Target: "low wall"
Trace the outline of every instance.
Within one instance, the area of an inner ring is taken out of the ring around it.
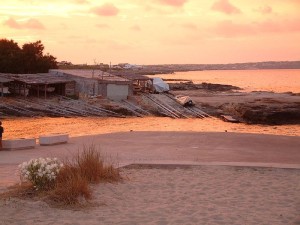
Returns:
[[[22,139],[3,140],[2,142],[2,146],[4,150],[12,150],[29,149],[34,148],[36,144],[36,139],[34,138],[28,138],[24,139],[20,138]]]
[[[53,134],[51,135],[44,135],[39,137],[39,144],[43,146],[44,145],[53,145],[67,143],[69,139],[69,135],[67,134]]]

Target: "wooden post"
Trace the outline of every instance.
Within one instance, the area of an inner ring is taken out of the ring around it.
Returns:
[[[1,94],[2,92],[1,97],[3,97],[4,96],[3,91],[3,83],[1,83],[1,88],[2,90]]]
[[[24,98],[26,98],[26,90],[27,84],[25,82],[24,89]]]
[[[45,89],[44,96],[46,100],[47,94],[46,95],[47,90],[47,84],[45,84]]]

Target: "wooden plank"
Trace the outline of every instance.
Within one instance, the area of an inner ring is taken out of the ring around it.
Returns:
[[[175,112],[173,112],[169,109],[155,100],[151,95],[143,95],[149,98],[151,100],[161,109],[167,112],[168,115],[169,113],[170,117],[175,118],[180,118],[179,114],[178,116]]]

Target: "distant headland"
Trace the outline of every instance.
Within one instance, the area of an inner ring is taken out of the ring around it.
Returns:
[[[271,69],[300,69],[300,61],[268,61],[264,62],[254,62],[240,63],[218,64],[164,64],[142,65],[134,65],[126,63],[122,63],[115,65],[110,66],[110,65],[102,63],[95,65],[89,65],[85,64],[77,65],[70,63],[58,64],[60,69],[101,69],[105,71],[109,70],[112,74],[117,75],[124,75],[128,74],[132,75],[136,74],[141,75],[170,74],[169,73],[189,71],[214,70],[248,70]],[[130,67],[127,65],[131,65]]]

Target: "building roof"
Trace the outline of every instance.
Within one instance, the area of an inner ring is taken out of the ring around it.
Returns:
[[[106,83],[117,82],[121,82],[128,83],[131,81],[127,79],[122,77],[113,75],[109,73],[99,70],[88,70],[84,69],[64,70],[58,70],[54,69],[56,70],[50,70],[50,73],[63,75],[67,75],[76,76],[84,78],[95,79],[99,81],[100,82]]]
[[[7,78],[0,75],[0,83],[7,83],[13,81],[13,80]]]
[[[47,73],[42,73],[44,74],[6,74],[6,78],[10,79],[10,81],[16,81],[28,84],[33,84],[31,85],[38,84],[50,84],[67,83],[71,82],[74,80],[65,77],[63,76],[55,75]]]

